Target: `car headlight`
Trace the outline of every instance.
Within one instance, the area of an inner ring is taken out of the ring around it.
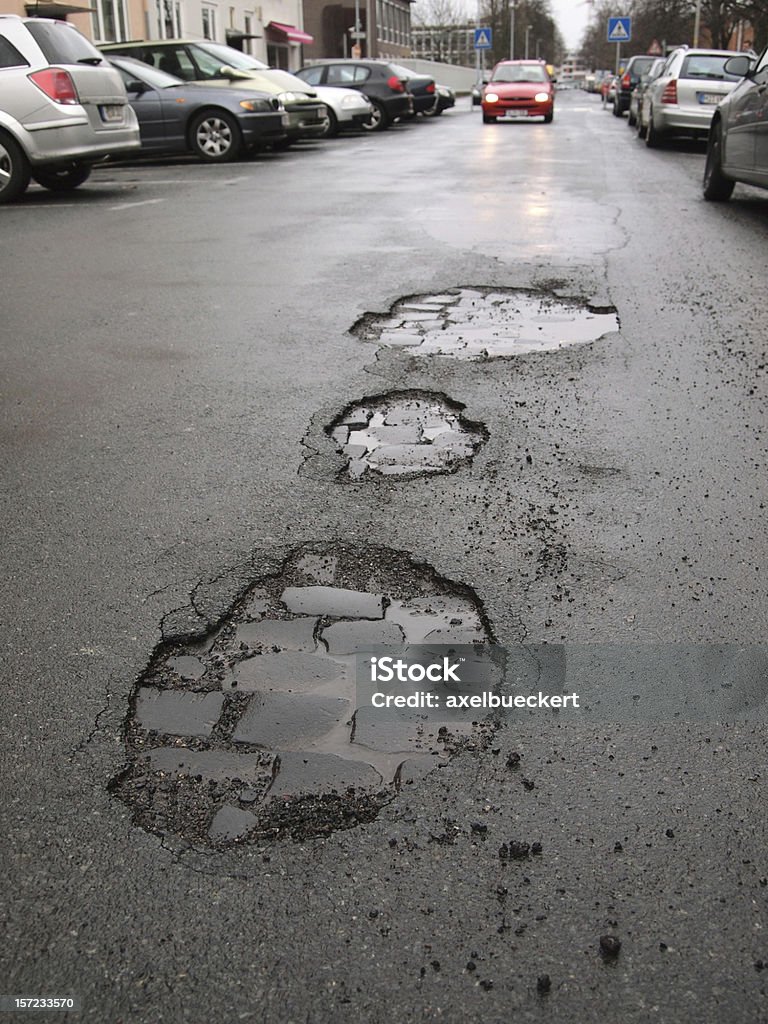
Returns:
[[[543,103],[548,101],[550,98],[550,94],[545,92],[541,92],[536,94],[535,94],[534,98],[535,102]]]
[[[256,99],[254,100],[243,100],[239,101],[239,106],[245,110],[255,112],[269,112],[276,109],[270,100],[260,99]]]
[[[298,95],[292,92],[285,92],[280,94],[279,99],[285,104],[296,102],[301,98]]]
[[[350,108],[360,106],[362,105],[362,97],[355,95],[349,95],[342,98],[340,105],[343,108]]]
[[[489,92],[485,94],[484,99],[488,102],[494,103],[498,101],[500,97],[495,93]]]

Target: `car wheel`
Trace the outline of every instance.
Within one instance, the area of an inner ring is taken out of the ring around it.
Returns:
[[[436,96],[433,106],[423,111],[422,113],[424,117],[433,117],[438,116],[442,114],[443,110],[439,105],[439,100]]]
[[[483,124],[496,124],[497,118],[493,116],[483,113]]]
[[[554,117],[554,113],[553,111],[543,116],[544,123],[552,123]]]
[[[619,101],[615,97],[613,104],[612,112],[615,117],[622,117],[622,111],[621,106]]]
[[[327,126],[323,132],[319,137],[324,138],[328,138],[335,137],[339,132],[338,120],[332,109],[326,105],[327,121]]]
[[[726,201],[730,198],[735,185],[734,181],[725,177],[722,171],[722,125],[719,120],[711,129],[708,142],[703,182],[703,194],[705,199],[711,201]]]
[[[646,128],[639,114],[636,121],[636,131],[638,139],[644,139],[646,134]]]
[[[628,123],[629,127],[635,127],[636,123],[637,123],[637,119],[631,108],[630,108],[628,116]]]
[[[368,131],[381,131],[386,129],[389,125],[389,120],[385,110],[379,102],[371,100],[373,110],[370,119],[363,124],[363,128]]]
[[[650,148],[658,148],[661,144],[661,136],[657,129],[655,128],[653,118],[653,110],[651,109],[646,129],[645,140],[646,146]]]
[[[242,140],[239,127],[234,118],[224,111],[209,110],[197,115],[193,120],[189,129],[190,145],[193,153],[201,160],[207,162],[231,162],[239,156],[242,149]]]
[[[32,176],[37,183],[49,190],[56,192],[64,192],[73,190],[81,185],[90,177],[92,169],[90,165],[84,164],[76,164],[63,168],[45,168],[35,169]]]
[[[10,202],[16,198],[24,192],[30,180],[30,166],[24,153],[15,141],[6,135],[0,134],[0,203]]]

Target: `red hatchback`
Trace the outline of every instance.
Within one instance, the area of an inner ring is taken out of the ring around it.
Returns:
[[[481,100],[484,124],[493,123],[500,117],[541,116],[547,124],[552,122],[554,110],[554,86],[543,61],[531,60],[509,60],[498,63],[493,69],[489,83],[484,88]]]

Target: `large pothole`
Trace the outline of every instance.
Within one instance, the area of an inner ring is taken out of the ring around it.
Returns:
[[[438,728],[424,715],[410,711],[382,717],[356,705],[358,656],[361,651],[398,649],[403,645],[466,645],[473,652],[492,640],[480,601],[470,589],[439,576],[431,567],[414,563],[404,552],[379,548],[356,548],[344,545],[310,545],[291,554],[278,574],[257,580],[208,634],[160,644],[134,691],[125,728],[128,764],[111,787],[134,811],[136,822],[152,831],[216,845],[284,836],[303,838],[370,821],[404,784],[417,780],[447,759],[483,727],[460,721]]]
[[[363,341],[404,349],[418,356],[444,356],[462,359],[483,359],[509,357],[528,353],[553,351],[575,345],[590,343],[619,329],[618,315],[613,307],[595,307],[575,299],[559,298],[547,292],[477,287],[461,287],[430,295],[410,296],[396,302],[388,314],[366,313],[351,329]]]
[[[416,391],[402,391],[374,397],[351,405],[326,429],[347,461],[347,475],[354,479],[369,475],[397,476],[401,477],[452,472],[471,459],[486,439],[487,433],[481,425],[466,420],[461,414],[464,407],[439,395]]]

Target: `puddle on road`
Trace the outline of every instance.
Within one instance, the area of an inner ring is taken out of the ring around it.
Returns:
[[[136,822],[151,831],[216,845],[281,837],[306,838],[372,820],[402,785],[418,780],[453,754],[479,728],[466,721],[440,729],[412,711],[377,720],[356,706],[356,653],[376,645],[438,644],[487,644],[492,640],[479,600],[469,588],[451,582],[397,550],[314,544],[291,554],[279,574],[256,581],[207,636],[161,644],[135,688],[126,725],[128,765],[110,786],[133,810]]]
[[[612,307],[596,308],[574,299],[559,299],[549,293],[519,290],[465,287],[451,289],[439,294],[407,297],[397,302],[387,315],[368,313],[352,327],[352,333],[364,341],[403,349],[418,356],[442,356],[463,359],[485,359],[509,357],[527,353],[555,351],[567,347],[590,343],[619,329],[618,315]]]
[[[409,390],[367,399],[350,406],[326,429],[347,461],[347,475],[353,479],[374,475],[403,477],[451,472],[470,460],[485,441],[488,434],[482,426],[465,420],[460,413],[464,407],[439,395]]]

